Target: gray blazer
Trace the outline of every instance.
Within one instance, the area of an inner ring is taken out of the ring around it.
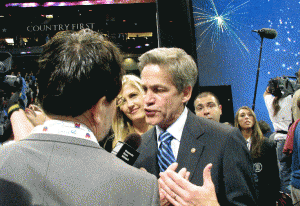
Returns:
[[[32,134],[27,138],[19,142],[7,145],[3,145],[0,149],[0,205],[109,205],[130,205],[134,206],[151,205],[159,205],[158,184],[156,177],[133,167],[121,161],[111,154],[107,152],[96,143],[91,141],[67,136],[38,134]]]

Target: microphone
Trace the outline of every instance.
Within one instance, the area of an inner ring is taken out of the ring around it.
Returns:
[[[257,32],[255,33],[261,34],[259,35],[263,38],[264,37],[270,39],[274,39],[277,35],[277,31],[274,29],[264,28],[260,30],[252,30],[252,32]]]
[[[113,154],[128,164],[132,166],[134,164],[138,157],[140,153],[136,151],[137,149],[141,144],[141,137],[140,135],[136,133],[131,133],[133,134],[129,134],[125,139],[124,142],[118,142],[115,147],[112,151],[111,154]]]

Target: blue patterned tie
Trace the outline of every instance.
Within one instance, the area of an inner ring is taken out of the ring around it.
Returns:
[[[159,136],[159,139],[161,142],[160,146],[158,150],[158,163],[160,170],[160,172],[164,172],[169,166],[170,165],[175,162],[175,158],[171,148],[171,141],[173,138],[173,136],[169,133],[166,131]]]

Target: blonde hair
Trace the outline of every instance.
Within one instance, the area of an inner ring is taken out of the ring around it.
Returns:
[[[132,121],[121,111],[120,106],[117,106],[116,112],[115,115],[113,119],[112,128],[115,136],[112,145],[113,149],[119,140],[123,142],[128,135],[135,132],[134,127],[133,129]],[[144,91],[142,87],[141,80],[140,78],[134,75],[124,75],[122,79],[122,88],[127,84],[131,85],[139,90],[142,95]],[[121,96],[122,90],[121,91],[117,98],[121,98]]]

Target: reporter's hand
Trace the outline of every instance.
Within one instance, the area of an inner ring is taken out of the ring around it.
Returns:
[[[165,192],[165,198],[171,203],[175,206],[182,206],[180,205],[189,206],[196,206],[200,205],[209,206],[219,206],[216,194],[214,185],[211,178],[211,172],[212,164],[208,164],[205,168],[203,172],[203,178],[204,182],[203,186],[198,186],[191,183],[187,180],[175,172],[167,169],[164,173],[160,173],[161,178],[159,179],[159,183],[161,187]]]

